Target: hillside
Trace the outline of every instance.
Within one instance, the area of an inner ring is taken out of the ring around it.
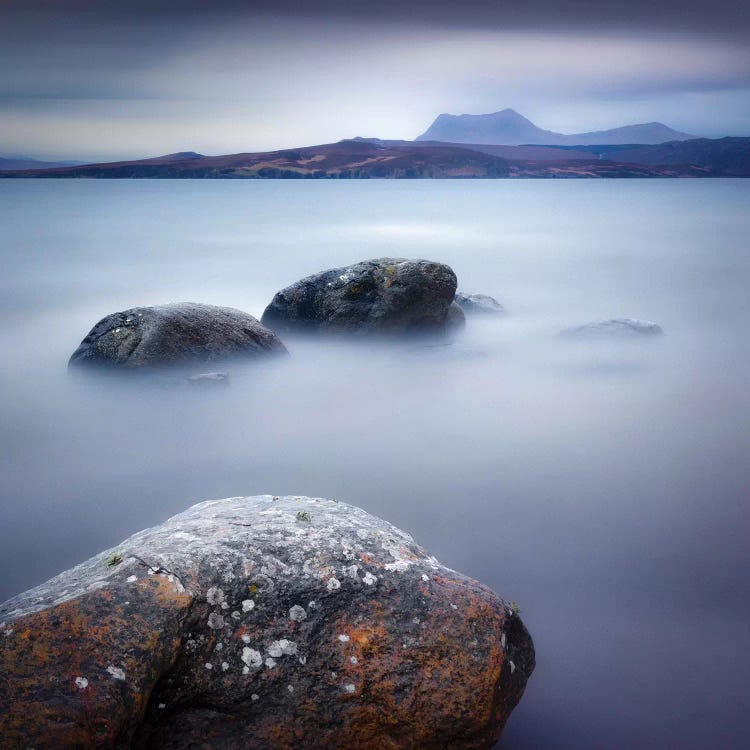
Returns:
[[[358,138],[335,143],[269,152],[206,156],[189,151],[148,159],[45,169],[0,172],[0,176],[22,178],[87,178],[248,179],[271,178],[295,179],[444,178],[563,178],[750,176],[750,138],[703,139],[649,146],[507,146],[398,141]]]

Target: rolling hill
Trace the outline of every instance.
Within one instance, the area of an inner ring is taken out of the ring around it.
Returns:
[[[691,141],[653,146],[622,147],[608,146],[570,148],[560,147],[496,146],[492,145],[397,141],[357,138],[335,143],[269,152],[206,156],[190,151],[148,159],[45,169],[3,172],[0,176],[22,178],[87,178],[248,179],[271,178],[297,179],[396,178],[561,178],[750,176],[750,138]]]

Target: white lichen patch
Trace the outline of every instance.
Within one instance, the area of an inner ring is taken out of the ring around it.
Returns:
[[[401,559],[391,563],[389,563],[384,566],[386,570],[394,572],[404,572],[408,570],[410,566],[414,564],[413,562],[408,560]]]
[[[87,678],[79,676],[75,678],[75,683],[76,687],[80,690],[85,690],[88,686],[89,683]]]
[[[377,581],[377,577],[368,571],[362,579],[365,584],[369,586],[374,585]]]
[[[207,590],[206,595],[206,601],[211,605],[221,605],[225,600],[225,595],[222,589],[216,587],[212,587]]]
[[[339,634],[338,636],[338,640],[343,643],[346,643],[350,641],[350,639],[349,635],[343,634]]]
[[[511,671],[511,674],[513,674],[516,668],[514,663],[511,659],[509,662]]]
[[[248,666],[243,666],[242,670],[242,674],[245,675],[249,674],[250,669],[249,668]]]
[[[249,612],[254,609],[255,605],[254,601],[250,599],[242,600],[242,612],[245,613]]]
[[[229,668],[229,664],[226,662],[222,662],[221,666],[222,670],[223,671],[227,671]]]
[[[293,621],[301,622],[307,618],[307,613],[303,606],[297,605],[293,605],[289,611],[289,619]]]
[[[225,623],[223,616],[219,614],[214,612],[209,615],[207,623],[209,628],[214,629],[214,630],[223,628]]]
[[[294,693],[294,686],[290,684],[288,686],[287,684],[287,689],[290,694],[293,693]]]
[[[286,639],[282,639],[280,640],[274,641],[269,645],[267,649],[269,656],[276,658],[286,655],[296,655],[298,647],[296,643]]]
[[[430,579],[428,575],[424,574],[422,574],[421,577],[422,581],[425,582],[429,582]]]
[[[251,696],[251,700],[254,702],[258,700],[259,700],[259,695],[255,693],[254,692]]]
[[[237,620],[241,619],[241,613],[238,611],[234,611],[231,613],[231,617],[235,620]]]
[[[332,577],[328,579],[326,586],[327,590],[330,592],[337,590],[341,588],[341,583],[336,577]]]
[[[258,668],[262,666],[263,662],[263,658],[260,652],[254,649],[248,647],[244,647],[242,652],[241,659],[248,667]]]
[[[507,638],[506,639],[506,634],[503,632],[501,636],[501,646],[504,650],[506,648]]]
[[[243,633],[241,637],[241,640],[245,643],[249,643],[251,639],[249,635],[247,633]]]
[[[352,665],[357,665],[358,663],[358,658],[355,656],[351,656],[349,660]]]
[[[206,670],[212,670],[213,668],[213,667],[212,663],[208,662],[206,662],[204,666]]]
[[[162,703],[159,703],[158,705],[158,709],[162,710],[166,708],[166,704]]]
[[[124,671],[120,668],[113,665],[109,665],[106,670],[112,678],[123,681],[127,678],[126,677]]]
[[[127,583],[132,583],[137,581],[138,579],[139,578],[135,575],[130,575],[126,580]]]
[[[269,657],[265,659],[265,664],[268,669],[272,669],[277,666],[276,665],[277,663],[273,658]]]
[[[348,694],[352,694],[356,691],[356,687],[354,684],[350,683],[344,686],[344,692]]]

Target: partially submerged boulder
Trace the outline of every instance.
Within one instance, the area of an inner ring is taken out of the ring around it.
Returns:
[[[465,313],[470,315],[501,316],[507,314],[506,309],[494,298],[488,295],[480,294],[467,294],[460,292],[456,292],[454,301]]]
[[[130,369],[199,364],[236,359],[251,359],[286,353],[286,349],[278,337],[251,315],[236,309],[195,303],[180,303],[156,306],[138,307],[106,316],[93,327],[70,358],[70,366],[104,366]]]
[[[663,334],[663,329],[656,323],[649,321],[630,318],[617,318],[608,320],[589,323],[581,326],[566,329],[561,332],[561,336],[568,338],[587,339],[615,339],[659,336]]]
[[[446,317],[445,326],[447,332],[456,332],[466,327],[466,317],[462,308],[457,303],[453,302],[450,306]]]
[[[344,334],[411,333],[442,331],[456,290],[456,275],[449,266],[432,261],[383,258],[363,261],[347,267],[332,269],[307,277],[278,292],[263,314],[261,322],[278,333],[290,332],[301,333],[327,332]]]
[[[419,547],[408,534],[358,508],[330,500],[268,495],[203,502],[0,606],[0,737],[6,747],[62,748],[258,748],[276,749],[491,748],[520,697],[534,666],[533,644],[515,608],[479,583],[445,567]]]

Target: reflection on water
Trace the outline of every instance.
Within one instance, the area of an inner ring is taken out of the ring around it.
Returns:
[[[536,644],[538,667],[500,745],[506,748],[745,748],[750,742],[746,685],[750,674],[748,563],[749,412],[747,331],[750,320],[749,183],[740,181],[430,182],[26,182],[0,181],[2,348],[0,426],[0,598],[5,598],[204,498],[260,493],[322,495],[352,502],[405,528],[441,560],[519,602]],[[430,258],[452,264],[464,291],[493,294],[512,312],[506,319],[470,319],[466,332],[449,345],[369,345],[288,339],[289,360],[231,369],[232,386],[218,389],[67,377],[66,360],[93,323],[109,312],[138,305],[187,300],[234,306],[259,316],[274,292],[305,274],[384,254]],[[660,340],[572,342],[556,336],[565,326],[627,315],[657,321],[666,332]]]

